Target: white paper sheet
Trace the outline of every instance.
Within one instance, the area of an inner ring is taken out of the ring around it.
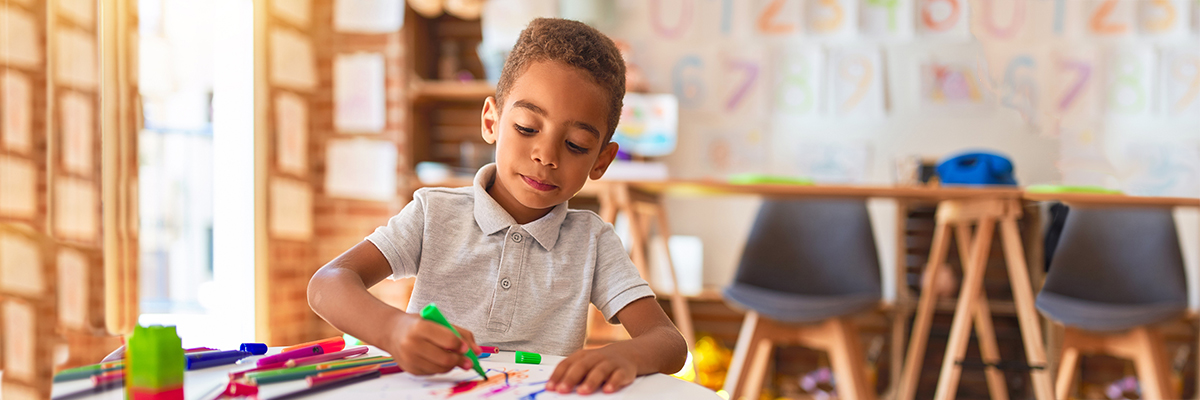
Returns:
[[[385,64],[383,55],[379,53],[358,53],[347,55],[338,55],[334,62],[334,120],[335,130],[340,133],[380,133],[386,125],[385,84]]]
[[[274,84],[292,89],[309,90],[316,86],[315,56],[313,48],[309,38],[293,30],[276,28],[271,30],[269,37],[270,59],[270,78]]]
[[[36,193],[37,175],[37,168],[32,161],[14,157],[0,155],[0,188],[4,188],[0,192],[0,215],[25,219],[34,217],[37,210]]]
[[[271,9],[273,14],[277,17],[299,27],[306,27],[309,25],[311,16],[311,0],[271,0]]]
[[[859,18],[860,34],[871,38],[895,41],[909,40],[913,34],[913,0],[866,0],[860,4],[860,14]]]
[[[13,70],[5,70],[0,76],[0,116],[3,120],[0,126],[0,131],[3,135],[2,144],[7,150],[22,153],[27,153],[31,150],[32,142],[31,128],[32,112],[32,84],[27,76]]]
[[[1153,48],[1148,46],[1131,46],[1116,49],[1107,57],[1106,70],[1106,92],[1105,105],[1106,113],[1111,119],[1120,120],[1140,119],[1152,116],[1152,109],[1154,90],[1155,57]]]
[[[55,186],[55,202],[53,218],[56,236],[64,238],[87,242],[95,241],[99,235],[99,197],[96,186],[88,181],[72,178],[58,177]]]
[[[923,38],[945,40],[965,41],[971,38],[969,22],[969,0],[916,0],[916,22],[917,30]]]
[[[95,89],[98,85],[99,73],[97,51],[97,38],[93,35],[80,29],[64,29],[57,32],[57,48],[55,64],[59,82],[65,85],[80,89],[88,90]]]
[[[825,57],[824,53],[820,48],[813,46],[788,46],[777,51],[771,70],[773,76],[772,83],[773,93],[771,101],[775,113],[781,116],[799,118],[811,118],[819,116],[824,108],[823,96],[825,83],[824,77]]]
[[[312,207],[313,199],[312,190],[307,183],[290,179],[275,177],[270,182],[270,195],[269,223],[270,233],[273,238],[279,239],[304,241],[312,238],[312,226],[313,214]]]
[[[8,292],[38,298],[44,294],[46,288],[42,271],[43,265],[38,243],[26,237],[10,233],[0,233],[0,288]]]
[[[286,92],[280,92],[275,99],[276,154],[277,166],[281,171],[301,176],[306,175],[308,166],[308,150],[309,122],[307,102],[300,96]]]
[[[38,41],[42,36],[34,16],[18,8],[0,4],[0,47],[0,64],[30,68],[35,68],[40,66],[42,62],[42,51]]]
[[[839,116],[855,116],[878,117],[885,115],[885,105],[882,57],[878,49],[871,47],[855,47],[830,50],[829,66],[827,71],[829,83],[832,114]]]
[[[96,21],[96,6],[97,2],[94,0],[58,0],[58,9],[61,14],[77,24],[86,27],[90,27],[94,25]]]
[[[403,25],[405,6],[403,0],[334,0],[334,29],[341,32],[366,33],[385,33],[399,31]]]
[[[36,317],[34,311],[30,305],[22,301],[16,300],[8,300],[3,302],[3,326],[4,332],[3,353],[6,378],[29,381],[33,379],[35,374],[36,353],[35,340]]]
[[[95,172],[94,157],[96,150],[94,145],[96,133],[93,108],[91,99],[87,96],[77,92],[66,92],[61,99],[61,108],[59,113],[63,141],[61,145],[62,164],[67,171],[85,176],[91,175]]]
[[[393,142],[358,139],[350,140],[329,140],[327,150],[325,192],[330,197],[380,201],[390,201],[396,197],[397,189],[397,149]]]
[[[1173,118],[1195,120],[1200,118],[1200,46],[1178,46],[1161,49],[1161,64],[1159,72],[1160,86],[1160,114]]]
[[[58,305],[59,321],[65,326],[77,329],[86,329],[88,303],[89,279],[88,261],[81,252],[65,247],[59,250],[57,257],[58,279]]]

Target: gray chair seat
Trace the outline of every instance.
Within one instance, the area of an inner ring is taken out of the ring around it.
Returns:
[[[814,322],[855,313],[878,305],[881,294],[881,284],[878,258],[865,200],[764,200],[746,243],[733,284],[724,291],[724,297],[732,306],[753,311],[780,322]]]
[[[1184,267],[1173,215],[1169,208],[1114,207],[1110,208],[1071,208],[1067,215],[1060,242],[1054,255],[1043,287],[1036,300],[1036,307],[1047,316],[1066,325],[1090,331],[1118,331],[1165,321],[1180,315],[1188,307]]]
[[[1085,300],[1052,293],[1044,292],[1038,295],[1036,303],[1037,308],[1048,317],[1069,326],[1077,327],[1085,330],[1105,332],[1126,330],[1138,326],[1152,324],[1172,319],[1184,313],[1187,306],[1186,301],[1176,301],[1135,304],[1109,303]]]
[[[724,291],[725,300],[737,308],[752,309],[769,318],[785,323],[805,323],[816,322],[835,317],[852,314],[870,309],[878,305],[881,297],[877,294],[852,294],[832,296],[810,295],[798,294],[761,288],[753,285],[735,283]]]

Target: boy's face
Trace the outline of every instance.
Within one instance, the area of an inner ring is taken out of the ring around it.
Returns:
[[[582,187],[588,178],[599,179],[615,157],[618,146],[614,143],[604,144],[605,135],[609,128],[606,121],[610,105],[607,94],[581,70],[559,62],[547,61],[532,63],[515,82],[506,96],[505,104],[497,105],[492,97],[486,99],[482,114],[482,135],[486,142],[496,144],[497,176],[492,192],[493,197],[515,217],[522,213],[548,209],[573,197]]]

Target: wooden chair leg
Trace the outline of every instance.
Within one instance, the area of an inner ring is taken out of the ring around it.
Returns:
[[[832,319],[826,322],[832,342],[826,350],[829,354],[833,373],[836,379],[839,398],[849,400],[872,400],[876,398],[874,389],[868,381],[864,373],[865,369],[865,356],[862,350],[857,328],[848,318],[842,317]]]
[[[746,313],[738,336],[730,366],[727,373],[724,385],[724,389],[731,399],[739,399],[743,393],[747,373],[754,345],[762,334],[759,324],[759,316],[757,312],[751,310]]]
[[[986,300],[982,288],[984,271],[995,226],[995,219],[991,217],[982,217],[979,222],[972,243],[969,263],[963,266],[964,275],[944,357],[935,398],[939,400],[950,400],[955,398],[962,367],[957,363],[964,358],[969,340],[973,317],[976,311],[976,303]]]
[[[1070,395],[1074,377],[1077,367],[1080,354],[1077,348],[1068,346],[1064,346],[1061,354],[1057,378],[1055,384],[1055,398],[1059,400],[1068,400]]]
[[[1165,350],[1162,344],[1161,338],[1153,328],[1140,327],[1132,330],[1129,335],[1131,341],[1129,345],[1133,351],[1132,355],[1137,372],[1139,385],[1144,399],[1171,399],[1178,398],[1175,394],[1169,380],[1171,372],[1166,357]]]
[[[756,343],[751,345],[753,353],[743,386],[743,396],[739,399],[751,400],[755,400],[759,399],[767,373],[768,367],[771,361],[771,355],[774,344],[772,339],[764,336],[757,339]]]
[[[935,228],[930,256],[922,282],[923,289],[918,302],[915,320],[912,326],[910,341],[905,358],[903,372],[896,398],[898,400],[914,400],[924,357],[936,301],[936,295],[933,291],[928,289],[934,287],[934,279],[945,260],[951,235],[949,226],[946,222],[938,221]]]

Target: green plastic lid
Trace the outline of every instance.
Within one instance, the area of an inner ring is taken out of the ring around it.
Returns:
[[[1077,185],[1055,185],[1043,184],[1041,185],[1033,185],[1026,187],[1026,191],[1030,193],[1082,193],[1105,194],[1122,194],[1122,191],[1105,188],[1099,186]]]
[[[532,364],[540,364],[541,360],[540,354],[520,351],[517,351],[516,354],[515,359],[517,363]]]
[[[733,184],[781,184],[804,185],[813,185],[812,179],[807,178],[784,176],[763,174],[747,173],[742,174],[736,174],[729,176],[728,181]]]

